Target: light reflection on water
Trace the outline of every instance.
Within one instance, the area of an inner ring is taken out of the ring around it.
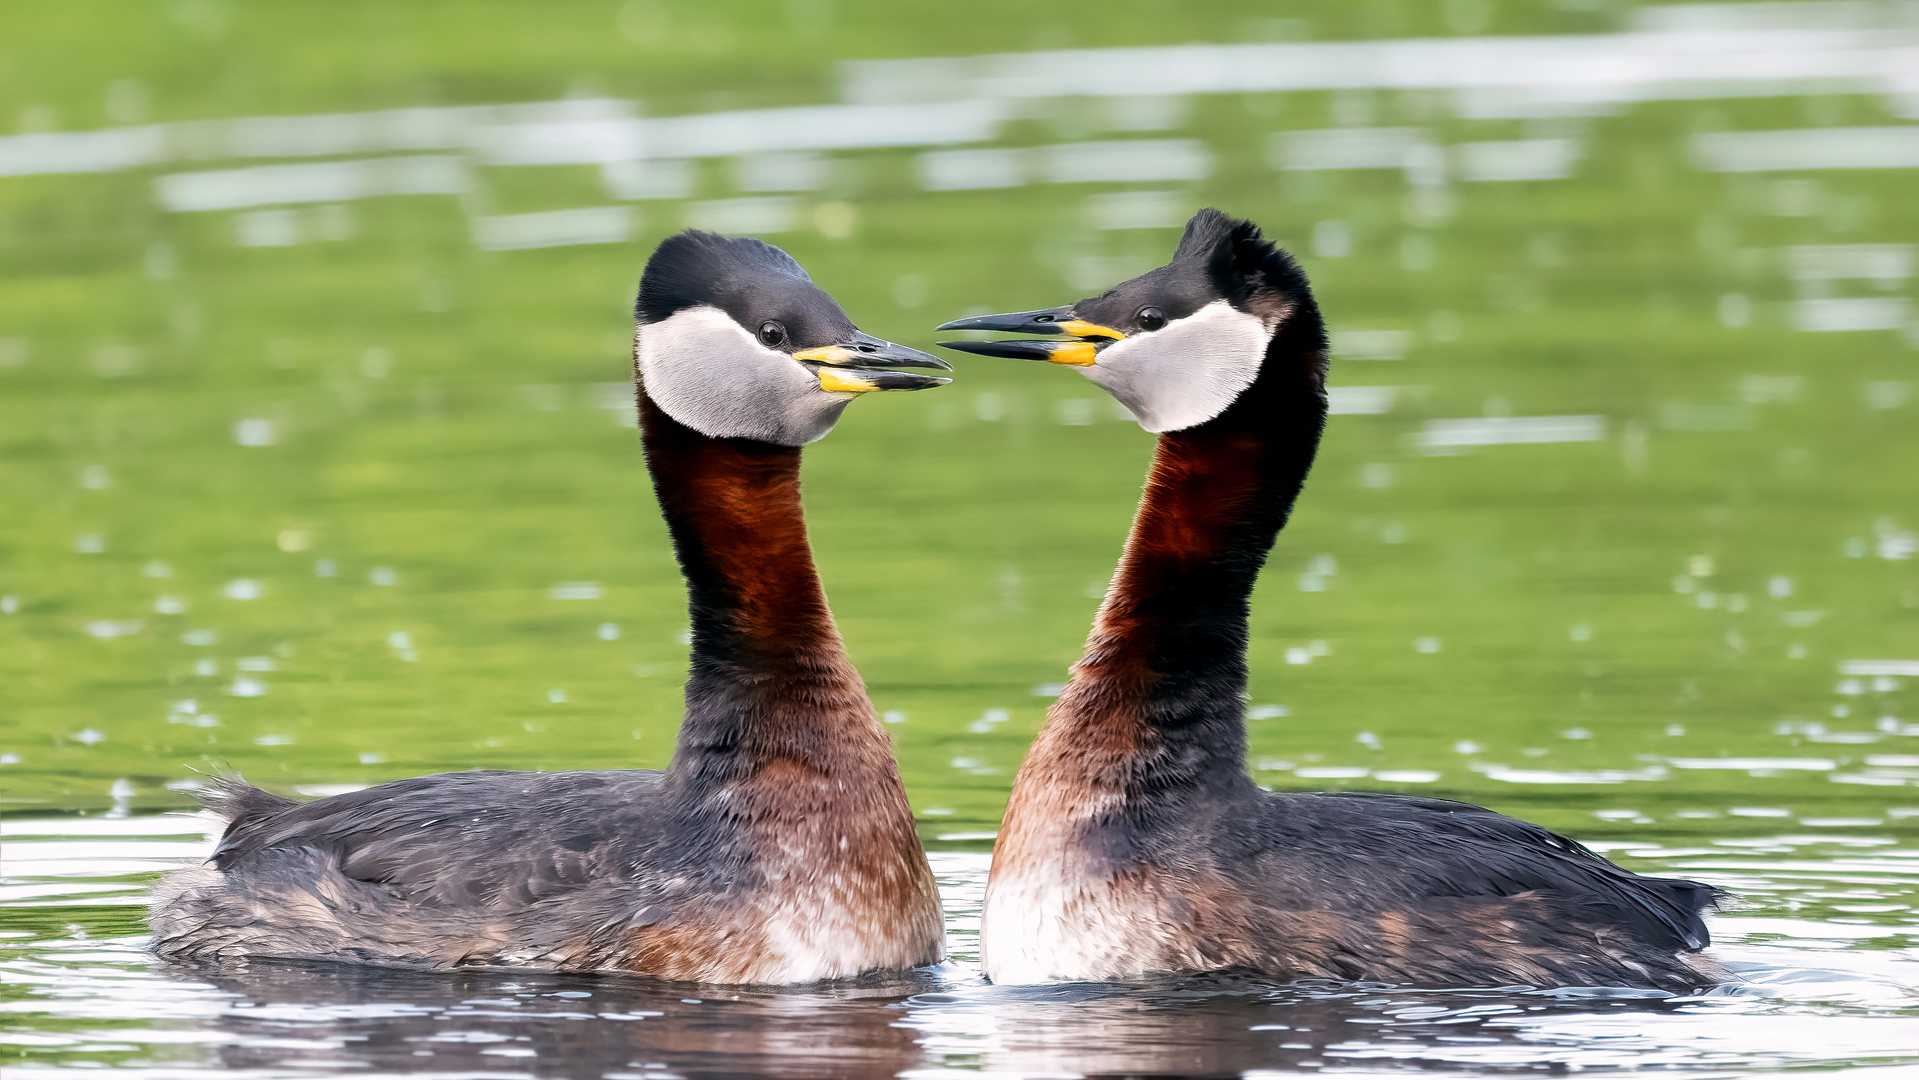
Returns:
[[[1232,1076],[1272,1071],[1515,1071],[1664,1067],[1710,1074],[1816,1066],[1919,1066],[1919,851],[1880,837],[1807,835],[1709,840],[1687,848],[1616,842],[1611,853],[1643,868],[1689,873],[1742,892],[1747,906],[1715,920],[1716,954],[1741,976],[1740,983],[1691,996],[1612,988],[1420,990],[1373,984],[1277,984],[1225,975],[1113,985],[987,986],[977,973],[977,926],[988,856],[982,853],[934,853],[948,915],[950,961],[902,978],[798,989],[718,989],[624,977],[409,973],[326,965],[264,964],[218,971],[167,966],[143,952],[141,890],[161,870],[211,849],[197,817],[9,821],[4,894],[12,912],[0,948],[0,1040],[13,1077],[36,1078],[92,1067],[156,1078],[199,1075],[211,1067],[258,1077],[406,1073],[453,1077],[603,1076],[610,1080],[703,1076],[862,1077],[1151,1075]]]
[[[1916,85],[1899,4],[1292,4],[1278,21],[1186,4],[1171,40],[1163,10],[1079,2],[1047,15],[1028,54],[988,9],[867,17],[794,2],[832,27],[796,50],[792,24],[711,4],[657,19],[640,1],[566,11],[495,5],[455,47],[433,23],[237,16],[205,63],[178,63],[188,2],[129,9],[112,38],[60,5],[23,6],[0,60],[34,96],[1,140],[0,477],[0,812],[110,816],[7,822],[1,1048],[26,1076],[50,1068],[555,1075],[1235,1073],[1244,1070],[1685,1066],[1719,1073],[1914,1057],[1914,882],[1919,871],[1919,540],[1912,518]],[[963,361],[954,387],[861,407],[807,458],[808,519],[837,618],[893,737],[922,829],[945,875],[955,962],[904,986],[695,996],[630,980],[421,976],[287,967],[207,977],[157,968],[137,951],[146,882],[202,845],[191,822],[130,816],[183,807],[199,776],[226,769],[310,798],[444,769],[664,766],[684,707],[685,601],[631,432],[630,285],[648,247],[685,223],[771,234],[875,334],[923,346],[941,319],[1067,301],[1163,262],[1185,213],[1210,203],[1256,219],[1304,261],[1333,326],[1333,424],[1252,610],[1250,736],[1256,779],[1279,789],[1375,788],[1479,801],[1577,836],[1631,867],[1709,878],[1747,899],[1716,926],[1744,989],[1683,1001],[1193,984],[1013,991],[980,985],[972,947],[984,855],[1015,771],[1106,587],[1151,441],[1088,385],[1028,366]],[[467,53],[480,41],[544,43],[510,57]],[[312,79],[299,93],[254,73],[264,65]]]

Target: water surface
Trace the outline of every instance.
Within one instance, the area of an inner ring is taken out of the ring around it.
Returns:
[[[1233,976],[1157,980],[1136,984],[991,987],[979,977],[976,930],[987,860],[979,854],[936,853],[953,954],[947,963],[897,978],[804,989],[713,988],[636,978],[495,973],[419,974],[333,965],[258,963],[223,970],[161,964],[142,951],[140,890],[156,868],[210,849],[192,817],[24,820],[8,823],[9,897],[17,923],[3,944],[5,1044],[21,1077],[99,1066],[160,1077],[212,1067],[265,1077],[324,1075],[337,1070],[458,1076],[934,1076],[976,1071],[1005,1076],[1148,1075],[1235,1076],[1258,1070],[1380,1071],[1412,1068],[1518,1072],[1603,1068],[1689,1068],[1710,1074],[1818,1066],[1919,1064],[1919,996],[1910,979],[1919,927],[1909,916],[1919,893],[1919,851],[1840,835],[1780,837],[1687,849],[1634,848],[1634,864],[1738,884],[1766,905],[1715,920],[1716,954],[1741,976],[1736,984],[1689,996],[1620,988],[1427,990],[1329,983],[1277,984]]]
[[[1911,1057],[1919,785],[1919,333],[1914,321],[1913,93],[1897,6],[1301,3],[1275,14],[1138,5],[666,5],[269,7],[183,2],[21,9],[1,36],[0,369],[0,811],[7,833],[5,1043],[20,1068],[435,1070],[470,1074],[996,1071],[1014,1075],[1655,1065],[1733,1072],[1897,1064]],[[791,250],[867,331],[924,348],[945,318],[1069,302],[1162,261],[1199,205],[1251,216],[1303,260],[1334,330],[1334,413],[1317,467],[1254,599],[1250,720],[1255,778],[1276,789],[1366,788],[1469,799],[1566,831],[1630,866],[1713,880],[1745,898],[1716,928],[1743,987],[1687,1000],[1201,983],[1018,991],[980,986],[968,943],[980,874],[1013,774],[1077,650],[1122,538],[1152,441],[1070,371],[963,358],[952,387],[858,402],[806,459],[809,523],[837,618],[895,739],[912,805],[948,884],[955,961],[906,985],[706,996],[616,980],[463,980],[274,968],[210,976],[155,967],[138,954],[140,889],[203,842],[165,817],[218,769],[300,797],[447,769],[661,767],[670,757],[686,655],[684,602],[627,414],[628,303],[647,250],[687,223],[761,235]]]

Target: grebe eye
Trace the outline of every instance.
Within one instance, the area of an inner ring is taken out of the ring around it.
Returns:
[[[787,336],[786,330],[780,323],[773,321],[767,321],[760,326],[757,336],[761,343],[771,348],[775,348],[785,343]]]
[[[1167,321],[1163,313],[1157,307],[1147,307],[1140,310],[1136,318],[1142,329],[1148,331],[1155,331],[1164,327]]]

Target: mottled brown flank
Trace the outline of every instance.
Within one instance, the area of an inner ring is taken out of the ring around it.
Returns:
[[[1345,911],[1328,908],[1286,909],[1250,892],[1216,868],[1140,863],[1106,872],[1097,906],[1068,906],[1064,921],[1086,927],[1112,920],[1115,912],[1130,912],[1135,929],[1108,938],[1111,968],[1094,977],[1127,978],[1156,972],[1255,971],[1279,979],[1548,986],[1582,984],[1655,986],[1678,990],[1723,979],[1726,973],[1712,959],[1696,953],[1650,965],[1636,956],[1639,946],[1610,928],[1565,920],[1549,898],[1533,891],[1508,897],[1436,898],[1420,910]],[[1034,869],[1033,853],[1042,845],[1003,834],[993,870],[1013,882]],[[1090,873],[1098,872],[1088,859],[1079,864]]]
[[[722,926],[688,924],[666,927],[649,927],[635,932],[630,952],[614,965],[635,972],[681,981],[739,984],[752,982],[751,965],[765,955],[764,935],[730,932]]]

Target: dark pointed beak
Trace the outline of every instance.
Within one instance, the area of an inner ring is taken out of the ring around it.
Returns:
[[[811,365],[823,389],[834,392],[861,393],[875,391],[926,389],[949,383],[951,379],[901,372],[898,368],[924,368],[951,371],[951,365],[938,357],[857,331],[854,338],[847,343],[800,351],[793,354],[795,359]]]
[[[1070,337],[1075,340],[1053,341],[1028,341],[1022,340],[937,342],[941,347],[984,356],[1036,360],[1075,366],[1089,366],[1095,364],[1099,348],[1125,337],[1123,332],[1075,318],[1071,306],[1025,312],[982,316],[952,321],[939,326],[937,330],[997,331]]]
[[[939,342],[940,347],[984,356],[1044,361],[1075,366],[1091,366],[1097,362],[1097,344],[1086,341],[1048,341],[1005,340],[1001,341],[969,341]]]
[[[852,341],[841,344],[793,353],[795,358],[804,362],[863,369],[925,368],[939,370],[952,370],[951,365],[938,357],[857,331]]]
[[[1032,311],[981,316],[950,321],[937,327],[938,331],[960,330],[1059,335],[1069,332],[1061,328],[1067,323],[1074,321],[1070,306]]]

